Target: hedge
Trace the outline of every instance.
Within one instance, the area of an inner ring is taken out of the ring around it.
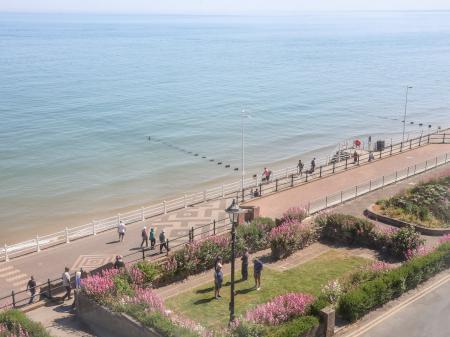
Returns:
[[[409,290],[415,288],[419,284],[425,281],[437,273],[450,267],[450,243],[444,243],[438,247],[435,251],[424,256],[416,257],[405,263],[399,268],[388,271],[374,279],[361,284],[348,292],[340,298],[338,306],[338,313],[342,315],[345,320],[354,321],[360,318],[373,309],[380,306],[397,297]]]
[[[18,310],[8,310],[0,313],[0,325],[2,325],[12,332],[12,333],[16,334],[19,326],[30,336],[35,337],[51,337],[51,336],[40,323],[30,320],[25,314]]]
[[[301,336],[319,325],[319,319],[314,316],[301,316],[271,329],[263,336],[268,337],[296,337]]]

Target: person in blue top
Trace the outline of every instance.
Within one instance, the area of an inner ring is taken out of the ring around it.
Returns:
[[[261,288],[261,275],[263,268],[263,263],[257,258],[256,257],[253,261],[254,269],[255,288],[256,288],[258,292]]]
[[[149,238],[151,246],[150,250],[155,248],[156,240],[154,228],[153,227],[150,229]]]
[[[217,256],[214,271],[214,282],[215,294],[215,298],[217,299],[221,298],[220,291],[220,290],[222,286],[223,279],[223,275],[222,268],[223,268],[222,263],[222,258]]]

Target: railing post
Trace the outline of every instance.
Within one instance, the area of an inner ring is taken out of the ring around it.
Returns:
[[[445,139],[446,135],[444,132],[443,136],[442,143],[443,145],[445,143]]]
[[[358,187],[356,184],[355,189],[355,197],[359,196],[358,195]]]
[[[400,144],[400,152],[402,152],[403,144],[403,140]]]
[[[424,172],[425,171],[427,170],[428,162],[429,161],[426,161],[425,166]]]
[[[382,155],[382,151],[384,150],[380,150],[379,155],[379,159],[381,159]]]
[[[419,148],[421,145],[422,133],[419,139]]]
[[[36,252],[37,252],[39,253],[41,249],[40,250],[39,237],[40,236],[36,235],[36,240],[35,238],[36,242]]]
[[[385,182],[385,178],[383,174],[382,179],[382,187],[383,189]]]
[[[194,227],[191,227],[191,242],[195,241],[194,240]]]
[[[415,176],[416,172],[416,163],[414,166],[414,173],[413,173]]]
[[[241,199],[243,203],[245,200],[245,189],[242,189],[242,199]]]
[[[322,177],[322,165],[320,166],[319,177]]]
[[[259,195],[262,196],[262,185],[260,182],[259,187]]]
[[[278,179],[276,179],[275,182],[275,190],[277,193],[278,189]]]
[[[142,260],[145,261],[145,249],[143,246],[142,251]]]
[[[167,207],[165,199],[163,202],[163,208],[164,214],[167,214]]]
[[[4,246],[5,262],[8,262],[9,261],[8,250],[7,244],[5,242]]]
[[[447,152],[445,158],[445,163],[447,163],[448,156]]]
[[[398,171],[396,171],[395,174],[395,182],[397,182],[398,175]]]
[[[224,189],[224,185],[221,186],[222,192],[222,197],[225,197]]]
[[[308,217],[310,214],[310,202],[308,202],[307,211]]]
[[[52,296],[51,283],[49,278],[47,281],[48,295],[48,296],[51,300],[53,298]]]
[[[65,229],[65,235],[66,243],[70,243],[70,241],[69,230],[67,226]]]
[[[328,206],[328,196],[326,196],[325,199],[325,208],[329,207]]]
[[[216,233],[216,221],[214,218],[213,223],[213,235],[217,234]]]
[[[408,165],[407,172],[407,179],[409,176],[410,167]]]
[[[428,138],[427,143],[430,144],[430,134],[428,134]]]
[[[141,221],[145,221],[145,214],[144,207],[142,207],[141,210]]]
[[[13,308],[16,308],[15,293],[16,292],[12,291],[11,294],[13,306]]]
[[[369,184],[369,193],[372,189],[372,183],[370,179]]]
[[[343,202],[343,192],[341,189],[340,196],[340,201],[342,205]]]
[[[390,157],[392,154],[392,143],[391,141],[390,150]]]
[[[295,186],[294,185],[294,174],[292,174],[291,177],[291,187]]]
[[[96,227],[95,225],[96,223],[94,219],[92,222],[92,232],[94,237],[97,233],[96,232]]]
[[[413,148],[412,147],[412,140],[411,138],[410,143],[409,149]]]
[[[184,194],[184,208],[187,208],[187,196],[188,195]],[[223,190],[222,191],[223,193]]]
[[[166,242],[166,250],[167,250],[166,254],[168,257],[169,253],[169,239],[167,239]]]
[[[360,155],[358,155],[357,158],[357,164],[359,167],[360,163]]]
[[[347,170],[348,164],[348,158],[346,158],[345,163],[345,170]]]
[[[308,182],[308,173],[306,173],[305,176],[305,182]]]
[[[435,167],[437,167],[438,157],[436,157],[435,162]]]

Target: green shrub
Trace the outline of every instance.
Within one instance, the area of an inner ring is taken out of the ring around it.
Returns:
[[[134,293],[133,289],[131,285],[131,280],[129,275],[127,274],[117,274],[113,279],[115,288],[118,295],[125,295],[132,296]]]
[[[321,229],[322,237],[333,242],[342,242],[348,244],[357,244],[368,245],[371,240],[371,234],[374,230],[374,226],[373,223],[367,220],[348,215],[336,213],[328,215],[320,216],[316,218],[316,222]]]
[[[250,323],[244,320],[240,320],[237,325],[233,326],[233,327],[230,332],[230,337],[258,337],[265,336],[266,329],[263,325]]]
[[[414,251],[418,249],[424,242],[424,240],[420,238],[420,233],[416,232],[414,227],[410,226],[406,227],[400,229],[392,234],[390,244],[387,246],[390,251],[391,255],[398,256],[396,257],[404,258],[409,251]]]
[[[289,220],[272,229],[268,237],[270,244],[272,256],[275,259],[285,258],[297,250],[302,249],[315,240],[315,229],[311,226],[302,224],[295,220]]]
[[[262,217],[254,220],[249,224],[242,224],[237,227],[237,237],[242,246],[244,246],[248,248],[250,252],[253,252],[269,248],[270,244],[268,241],[267,236],[271,229],[275,227],[275,222],[270,218],[266,218]]]
[[[35,337],[51,337],[51,336],[40,323],[30,320],[25,314],[18,310],[8,310],[0,313],[0,324],[4,326],[11,332],[15,334],[19,335],[19,327],[26,331],[30,336]]]
[[[135,265],[139,270],[143,272],[143,273],[145,277],[144,283],[149,283],[153,282],[160,273],[161,272],[161,268],[157,264],[146,261],[140,261]]]
[[[329,305],[330,305],[329,301],[323,296],[319,296],[311,305],[310,310],[311,315],[318,316],[320,311]]]
[[[319,319],[314,316],[302,316],[292,320],[270,329],[264,336],[271,337],[298,337],[314,328],[319,326]]]
[[[450,267],[450,243],[446,243],[439,246],[436,251],[424,256],[415,257],[398,268],[387,271],[371,280],[362,283],[355,287],[340,298],[338,307],[338,311],[346,320],[353,321],[358,319],[374,308],[382,305],[390,300],[399,296],[406,291],[415,288],[417,285],[426,280],[440,271]]]

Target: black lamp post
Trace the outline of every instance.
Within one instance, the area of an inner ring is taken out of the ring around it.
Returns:
[[[234,310],[235,304],[235,260],[236,238],[236,225],[238,221],[239,214],[242,212],[237,204],[234,198],[232,204],[224,211],[229,215],[230,221],[232,225],[231,234],[232,247],[231,252],[231,282],[229,310],[230,312],[230,322],[233,322],[235,318]]]

